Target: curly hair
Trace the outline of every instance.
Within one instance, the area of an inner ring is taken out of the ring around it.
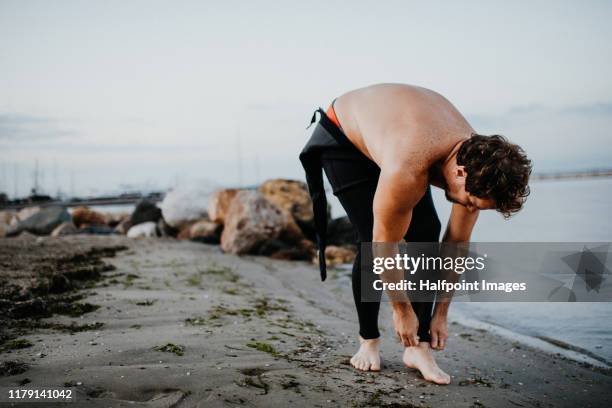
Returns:
[[[475,196],[482,199],[493,199],[496,204],[496,208],[506,219],[521,209],[530,191],[528,183],[532,168],[532,164],[521,147],[511,143],[504,137],[499,135],[486,136],[473,133],[471,137],[462,144],[457,154],[457,164],[464,166],[467,173],[465,184],[466,191]]]

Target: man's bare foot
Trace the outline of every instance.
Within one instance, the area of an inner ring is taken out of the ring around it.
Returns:
[[[440,369],[436,363],[431,352],[430,344],[427,342],[420,342],[418,346],[414,347],[406,347],[403,358],[404,363],[407,367],[419,370],[423,376],[425,380],[438,384],[446,385],[450,383],[450,376]]]
[[[366,371],[380,371],[380,338],[367,340],[359,336],[360,346],[358,352],[349,360],[352,366],[359,370]]]

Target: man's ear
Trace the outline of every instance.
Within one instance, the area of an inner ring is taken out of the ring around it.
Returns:
[[[467,177],[467,173],[464,166],[462,165],[458,165],[456,168],[455,173],[456,171],[456,176],[459,178],[465,178]]]

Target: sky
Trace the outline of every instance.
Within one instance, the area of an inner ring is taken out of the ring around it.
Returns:
[[[251,185],[272,177],[305,178],[297,157],[311,132],[305,129],[316,106],[326,107],[333,98],[349,90],[380,82],[410,83],[433,89],[449,99],[480,134],[503,134],[525,148],[539,172],[609,167],[612,154],[612,24],[612,3],[595,1],[465,1],[427,2],[405,1],[310,1],[306,2],[240,1],[0,1],[0,189],[12,197],[28,194],[36,175],[41,192],[85,195],[104,194],[129,189],[161,189],[188,184],[219,186]]]

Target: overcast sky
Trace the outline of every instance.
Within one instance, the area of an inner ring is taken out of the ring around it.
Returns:
[[[0,190],[23,196],[32,187],[34,166],[38,159],[42,187],[48,192],[103,193],[128,185],[164,188],[179,183],[250,184],[272,177],[304,178],[296,156],[310,134],[305,128],[316,105],[326,106],[334,97],[350,89],[381,82],[404,82],[432,88],[450,99],[480,133],[501,133],[523,146],[535,162],[536,171],[610,167],[612,126],[612,2],[596,1],[409,2],[305,1],[282,2],[248,1],[0,1]]]

